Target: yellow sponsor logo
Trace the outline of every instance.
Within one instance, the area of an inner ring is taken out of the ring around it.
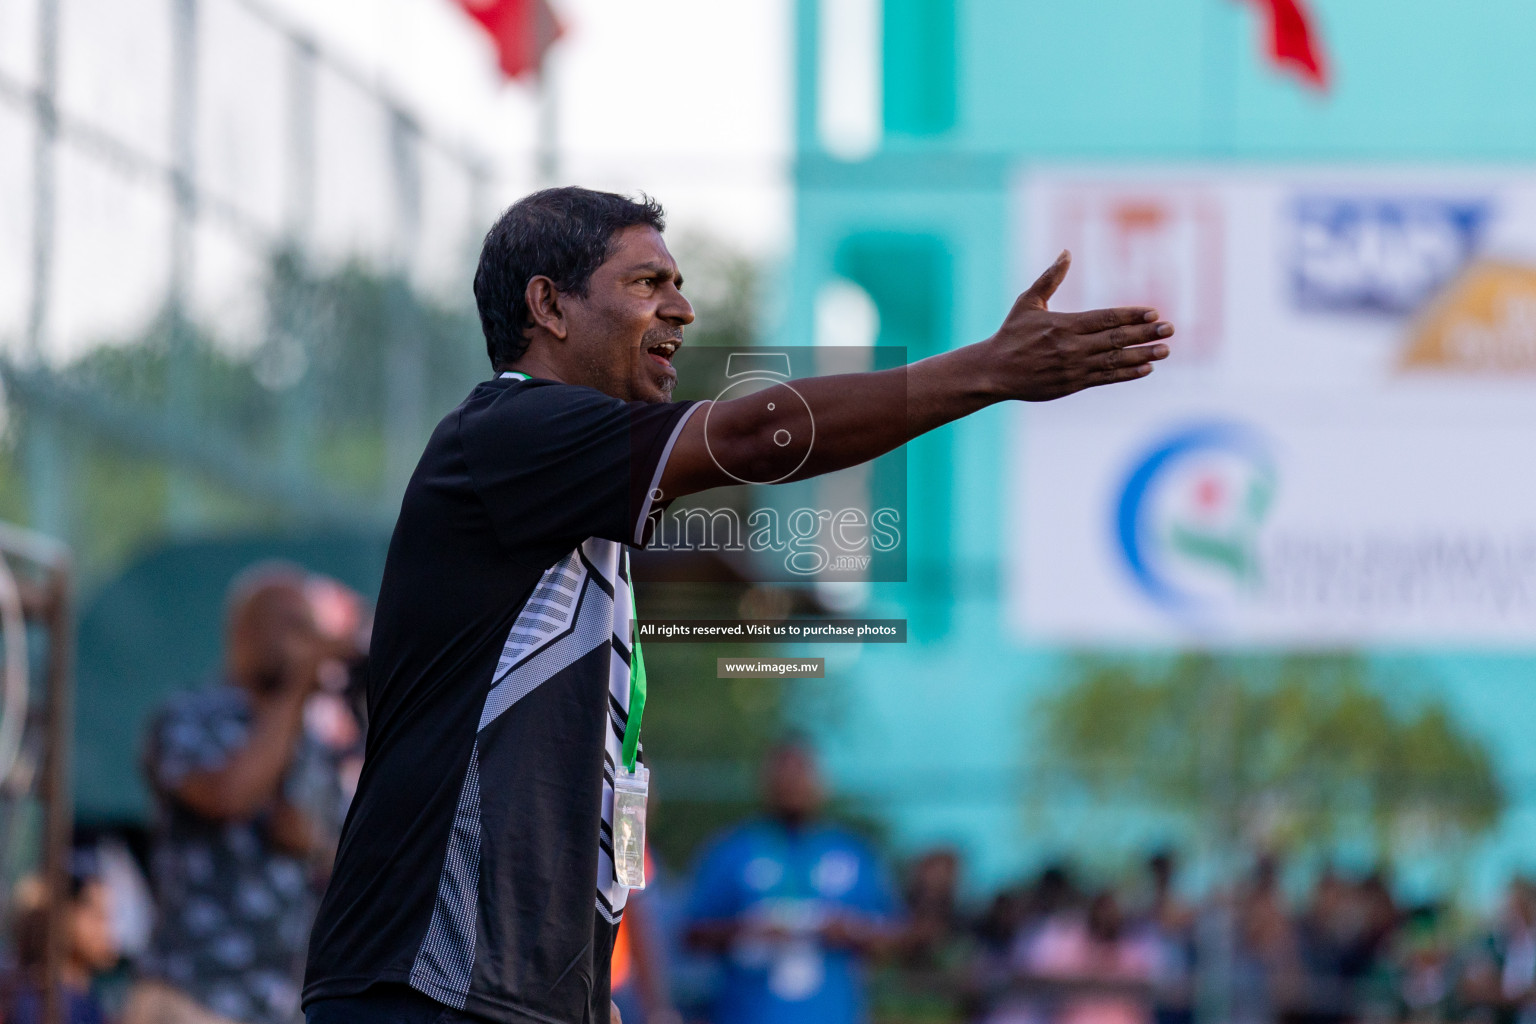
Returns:
[[[1441,371],[1484,374],[1536,374],[1536,268],[1489,262],[1473,265],[1453,281],[1425,310],[1415,327],[1400,366],[1407,371]]]

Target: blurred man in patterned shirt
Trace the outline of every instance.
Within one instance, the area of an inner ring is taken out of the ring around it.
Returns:
[[[228,605],[226,658],[222,676],[214,686],[175,697],[155,718],[146,743],[144,769],[157,806],[152,869],[159,911],[151,947],[125,1013],[125,1024],[290,1024],[298,1019],[304,948],[315,905],[317,863],[329,864],[341,803],[335,754],[306,731],[304,714],[329,659],[347,656],[346,641],[317,626],[311,577],[292,567],[264,566],[250,570],[233,584]],[[317,793],[316,778],[332,780],[331,794]]]

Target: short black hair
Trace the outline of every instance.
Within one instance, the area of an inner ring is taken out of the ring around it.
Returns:
[[[485,237],[474,281],[474,291],[492,369],[500,369],[521,357],[530,343],[526,333],[533,325],[526,299],[527,284],[534,276],[548,276],[559,291],[585,297],[592,273],[610,256],[615,234],[630,226],[647,225],[660,232],[665,228],[664,209],[646,194],[635,200],[622,195],[571,186],[540,190],[519,200],[502,214]]]

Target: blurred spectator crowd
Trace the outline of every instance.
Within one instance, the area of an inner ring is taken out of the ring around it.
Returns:
[[[147,848],[131,858],[122,842],[80,847],[75,854],[69,894],[56,902],[37,879],[22,880],[13,899],[13,961],[5,974],[2,1024],[40,1024],[46,929],[51,906],[68,948],[60,975],[67,992],[64,1024],[291,1024],[300,1020],[299,995],[308,932],[334,856],[340,825],[361,767],[365,715],[362,686],[368,628],[362,600],[342,585],[285,563],[254,565],[233,582],[226,602],[224,656],[214,676],[168,700],[151,718],[141,744],[141,771],[153,802]]]
[[[1467,920],[1445,905],[1403,905],[1384,873],[1320,872],[1301,899],[1282,885],[1282,862],[1273,855],[1256,856],[1242,881],[1191,900],[1172,850],[1150,855],[1133,878],[1104,886],[1068,862],[1046,867],[1026,883],[971,901],[957,850],[920,852],[894,874],[872,842],[828,816],[823,782],[811,746],[791,739],[774,747],[763,761],[761,813],[709,842],[686,873],[650,864],[651,886],[631,898],[613,957],[614,996],[628,1024],[1152,1024],[1340,1024],[1381,1021],[1536,1024],[1536,884],[1516,878],[1492,920]],[[156,809],[148,846],[134,862],[119,843],[81,845],[74,859],[69,892],[55,902],[36,879],[23,879],[11,898],[12,932],[0,984],[0,1024],[41,1024],[45,924],[52,906],[65,935],[63,1020],[70,1024],[297,1024],[305,942],[360,764],[366,715],[362,694],[368,624],[363,602],[345,587],[290,566],[265,564],[236,579],[227,602],[225,661],[215,678],[169,702],[149,725],[142,767]]]
[[[631,982],[618,996],[627,1021],[787,1024],[1194,1024],[1348,1024],[1354,1022],[1536,1024],[1536,884],[1516,877],[1492,919],[1467,918],[1440,904],[1406,905],[1395,897],[1386,874],[1321,871],[1301,898],[1287,897],[1279,857],[1256,855],[1245,878],[1198,901],[1184,897],[1175,852],[1154,851],[1131,878],[1112,885],[1089,884],[1087,874],[1068,862],[1049,865],[1025,883],[967,902],[960,853],[945,847],[919,853],[905,864],[898,893],[888,895],[879,859],[862,840],[823,819],[811,752],[794,746],[771,753],[764,772],[765,817],[728,834],[708,849],[688,881],[646,892],[631,903],[645,911],[627,925],[654,928],[656,919],[673,921],[671,941],[650,942],[673,957],[671,991],[647,991]],[[848,870],[828,871],[823,849],[860,848],[859,869],[875,873],[873,881],[847,885]],[[720,874],[739,880],[722,903]],[[797,787],[815,794],[796,807]],[[797,862],[811,864],[801,879],[793,878]],[[807,956],[821,957],[820,968],[805,967]],[[736,924],[723,937],[721,917]]]

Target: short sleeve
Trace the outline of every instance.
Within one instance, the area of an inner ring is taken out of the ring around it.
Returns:
[[[693,922],[731,920],[744,910],[738,878],[742,865],[738,842],[720,841],[708,848],[700,860],[695,873],[687,917]]]
[[[861,864],[858,881],[850,895],[850,901],[858,911],[874,917],[887,918],[896,915],[896,903],[890,879],[879,859],[872,850],[864,846],[858,853]]]
[[[230,752],[244,742],[247,729],[237,716],[216,714],[196,701],[181,701],[164,710],[153,724],[146,753],[146,768],[153,786],[163,792],[173,792],[193,773],[219,770],[226,764]]]
[[[647,540],[652,494],[678,435],[698,403],[662,404],[620,401],[591,388],[537,381],[487,385],[460,409],[459,436],[471,484],[487,509],[499,541],[507,550],[573,546],[593,536],[641,547]]]

